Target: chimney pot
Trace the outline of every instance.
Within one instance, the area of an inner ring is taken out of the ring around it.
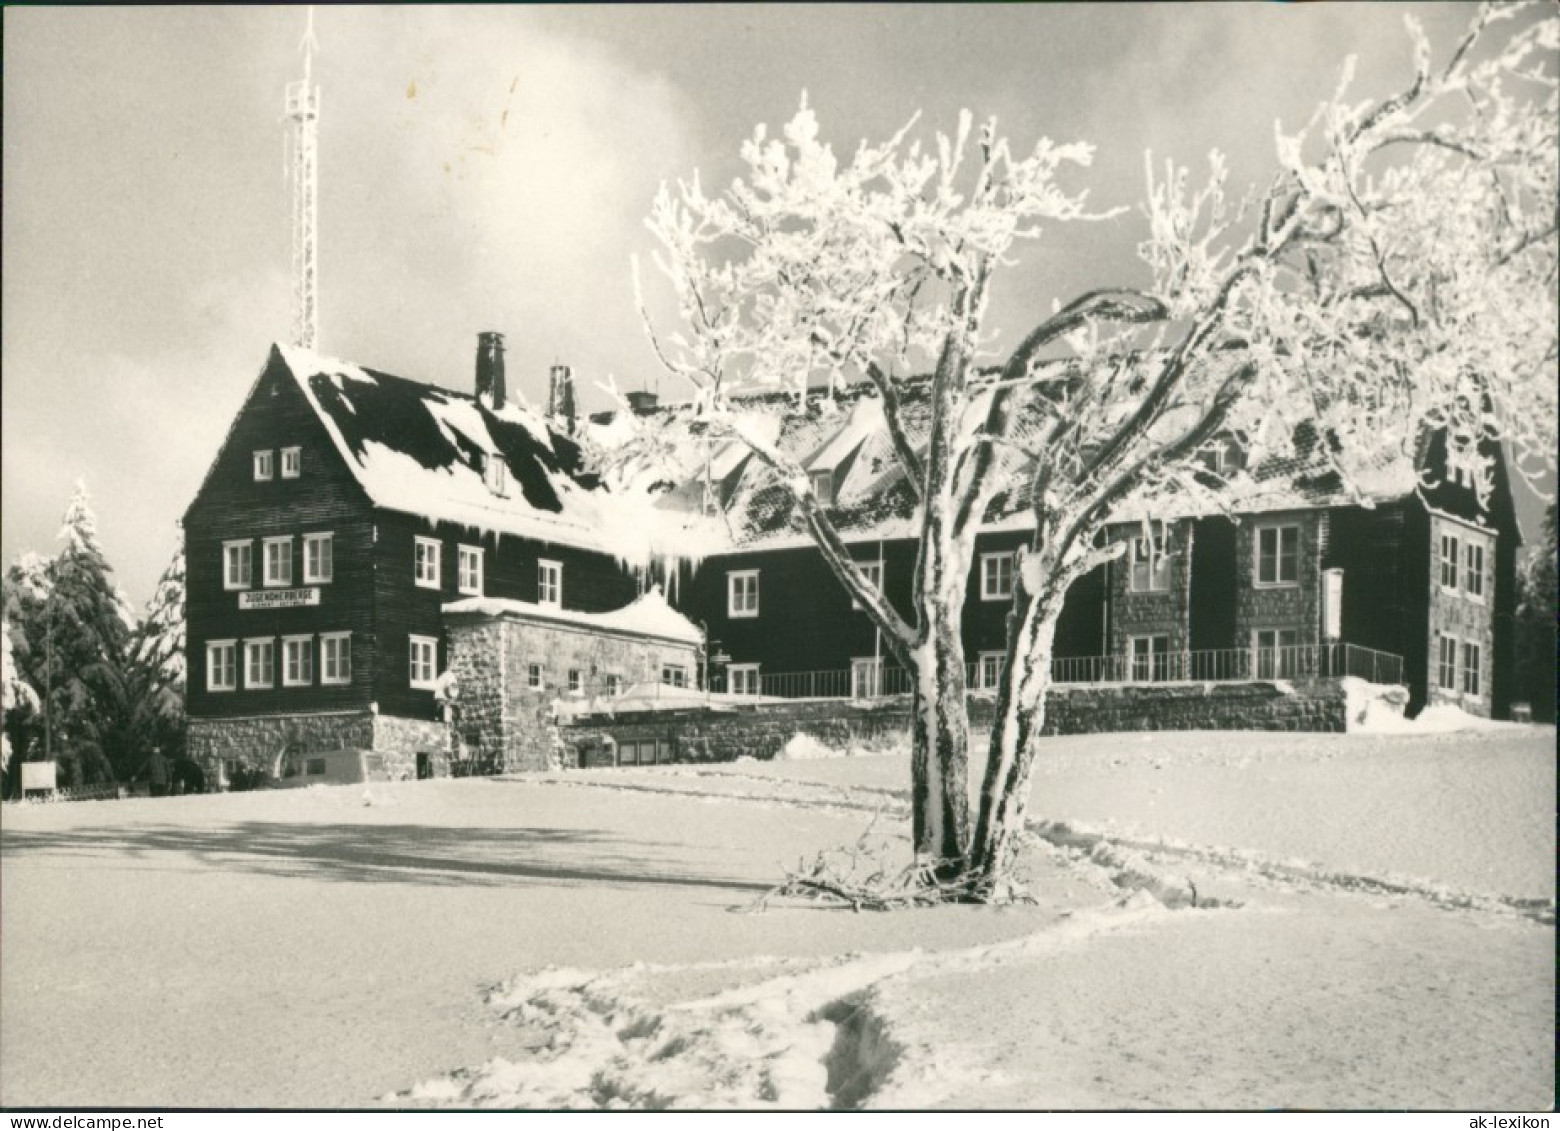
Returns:
[[[505,383],[504,352],[504,336],[498,332],[479,332],[476,365],[475,391],[479,400],[485,399],[490,408],[497,409],[506,404],[507,392]]]
[[[566,365],[554,365],[550,368],[547,413],[549,417],[560,424],[568,434],[573,435],[577,426],[577,408],[571,369]]]

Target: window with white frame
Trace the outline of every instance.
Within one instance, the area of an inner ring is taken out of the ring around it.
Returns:
[[[544,667],[541,663],[528,663],[527,672],[527,687],[534,690],[543,690],[545,685]]]
[[[441,543],[435,539],[414,536],[414,581],[417,586],[436,589],[440,587],[440,577]]]
[[[207,690],[212,691],[233,691],[237,688],[236,640],[217,640],[208,642],[206,650],[207,678]]]
[[[1456,688],[1458,641],[1455,637],[1445,634],[1438,634],[1437,669],[1437,684],[1440,689],[1455,692]]]
[[[292,559],[292,536],[263,539],[263,582],[266,587],[283,587],[290,586],[293,580]]]
[[[1255,583],[1260,586],[1298,585],[1299,539],[1299,527],[1294,525],[1258,527],[1256,531],[1257,552],[1256,557]]]
[[[478,596],[483,595],[484,582],[483,571],[484,551],[480,548],[461,544],[458,548],[458,566],[457,577],[459,593]]]
[[[853,658],[851,673],[851,695],[853,699],[877,698],[883,695],[883,664],[881,658]]]
[[[1252,634],[1252,644],[1255,662],[1255,679],[1273,679],[1292,678],[1297,674],[1299,666],[1299,638],[1297,629],[1255,629]]]
[[[350,683],[352,675],[351,656],[351,634],[346,632],[320,634],[321,675],[320,682],[324,684],[338,685]]]
[[[1463,669],[1463,694],[1475,697],[1481,695],[1481,646],[1466,641],[1462,646]]]
[[[282,638],[282,683],[284,687],[310,686],[313,682],[313,636],[303,636],[287,636]]]
[[[1129,586],[1132,592],[1152,592],[1168,590],[1170,578],[1169,556],[1163,540],[1159,538],[1134,537],[1132,541],[1132,554]]]
[[[1469,539],[1465,546],[1464,575],[1465,590],[1471,598],[1482,601],[1484,590],[1484,545]]]
[[[1170,639],[1167,634],[1129,636],[1129,654],[1131,666],[1131,679],[1138,682],[1163,681],[1168,678]]]
[[[583,680],[583,672],[579,669],[567,669],[567,689],[569,694],[578,695],[582,693],[584,685]]]
[[[728,671],[728,683],[731,695],[758,696],[760,692],[760,665],[755,663],[729,665]]]
[[[1000,651],[987,651],[979,654],[975,672],[975,687],[985,689],[995,688],[999,683],[1005,660],[1005,653]]]
[[[538,603],[542,605],[562,606],[562,581],[563,567],[562,563],[543,559],[538,561]]]
[[[321,584],[330,583],[333,578],[333,535],[330,533],[306,534],[303,539],[303,571],[305,584]]]
[[[409,639],[409,680],[411,688],[422,689],[434,689],[437,679],[437,642],[434,638],[412,635]]]
[[[486,456],[484,463],[484,481],[489,491],[498,496],[506,496],[508,492],[508,483],[507,466],[502,456],[491,453]]]
[[[663,664],[661,670],[661,684],[679,688],[687,687],[687,669],[683,666],[671,664]]]
[[[282,479],[298,479],[301,474],[301,447],[295,446],[280,449],[280,474]]]
[[[883,586],[883,561],[867,562],[857,561],[855,565],[869,586],[881,594]],[[858,610],[864,607],[859,600],[852,598],[852,608]]]
[[[224,588],[230,590],[250,589],[252,582],[252,542],[246,541],[223,542]]]
[[[1459,539],[1454,535],[1442,534],[1440,538],[1440,584],[1443,588],[1454,590],[1458,587],[1459,565]]]
[[[274,452],[270,450],[255,450],[253,454],[252,464],[253,470],[253,477],[255,481],[271,481],[274,476]]]
[[[245,639],[245,688],[271,688],[274,684],[274,671],[275,643],[272,638]]]
[[[728,616],[732,618],[756,618],[759,614],[759,571],[754,570],[728,572]]]
[[[1014,553],[1008,552],[981,554],[981,599],[987,601],[1011,599],[1013,595]]]
[[[835,501],[834,490],[834,477],[831,469],[810,471],[809,476],[812,489],[819,505],[825,507],[832,507]]]

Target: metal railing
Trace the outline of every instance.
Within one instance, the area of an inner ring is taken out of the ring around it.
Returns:
[[[1164,652],[1147,655],[1060,657],[1052,659],[1052,681],[1059,685],[1177,682],[1234,682],[1353,676],[1377,684],[1401,684],[1404,664],[1401,656],[1341,642],[1318,645]],[[625,686],[619,681],[586,680],[573,689],[550,689],[557,701],[581,712],[632,710],[638,705],[659,708],[781,699],[833,699],[868,700],[909,694],[913,687],[910,672],[882,661],[846,669],[772,673],[715,671],[708,689],[650,682]],[[1002,663],[994,656],[967,665],[966,684],[970,690],[993,690],[1001,676]]]

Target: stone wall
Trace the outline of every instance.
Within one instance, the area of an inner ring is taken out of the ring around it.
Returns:
[[[381,715],[374,719],[374,750],[384,756],[386,768],[394,780],[407,780],[415,778],[417,769],[417,754],[422,751],[437,759],[443,756],[448,732],[442,722]]]
[[[668,744],[673,762],[730,761],[744,755],[763,760],[774,758],[794,734],[803,733],[837,748],[910,732],[909,701],[904,697],[864,704],[839,699],[757,704],[710,711],[646,712],[609,717],[600,715],[583,717],[559,728],[566,766],[614,764],[617,743],[659,738]],[[1346,731],[1347,695],[1337,679],[1293,682],[1186,683],[1058,688],[1050,695],[1044,734],[1059,734],[1194,729],[1227,730]],[[975,692],[969,700],[971,726],[977,733],[990,727],[995,701],[990,693]]]
[[[1309,511],[1267,514],[1242,521],[1237,528],[1236,638],[1229,646],[1244,649],[1253,647],[1252,632],[1258,629],[1295,629],[1300,648],[1320,644],[1320,606],[1322,562],[1325,555],[1328,517],[1325,512]],[[1298,530],[1298,575],[1296,583],[1259,586],[1256,582],[1257,530],[1273,526],[1295,526]]]
[[[446,629],[448,644],[448,669],[455,679],[458,695],[454,708],[455,761],[464,767],[482,772],[501,772],[505,767],[504,724],[507,708],[506,658],[501,621],[466,619],[448,622]]]
[[[369,710],[286,716],[261,716],[188,720],[188,755],[201,766],[210,781],[219,780],[219,769],[230,780],[236,770],[271,775],[284,748],[294,744],[307,751],[375,748],[375,717]]]
[[[1190,587],[1194,529],[1190,521],[1169,524],[1151,523],[1150,528],[1155,534],[1166,533],[1163,551],[1167,556],[1168,574],[1165,589],[1137,591],[1132,588],[1133,567],[1132,540],[1143,537],[1143,527],[1139,524],[1124,526],[1112,532],[1113,539],[1127,540],[1129,549],[1109,570],[1111,621],[1110,655],[1125,658],[1130,656],[1129,639],[1135,636],[1167,635],[1169,654],[1177,654],[1188,650]]]

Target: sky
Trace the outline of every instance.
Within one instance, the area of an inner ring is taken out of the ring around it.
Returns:
[[[1382,95],[1406,85],[1412,66],[1403,13],[1413,11],[1443,58],[1474,9],[1464,4],[993,4],[324,7],[316,14],[314,74],[320,86],[319,351],[449,388],[471,389],[478,331],[505,333],[510,394],[541,403],[550,364],[571,364],[589,410],[610,404],[600,384],[657,388],[657,367],[634,304],[629,259],[652,251],[644,220],[659,184],[698,173],[711,188],[738,174],[738,148],[758,123],[784,124],[806,90],[826,137],[842,152],[891,133],[919,110],[926,128],[952,130],[965,107],[1027,149],[1040,136],[1094,144],[1094,166],[1074,179],[1098,210],[1134,205],[1143,193],[1145,152],[1201,167],[1214,147],[1229,155],[1232,185],[1263,183],[1273,169],[1274,122],[1293,130],[1333,88],[1345,55],[1358,55],[1357,95]],[[274,341],[292,334],[292,284],[283,87],[302,73],[303,8],[8,8],[4,10],[3,275],[0,279],[1,557],[56,552],[60,519],[78,478],[91,492],[104,550],[136,607],[147,601],[176,544],[178,525]],[[1138,281],[1135,213],[1105,223],[1061,228],[1025,250],[992,299],[998,344],[1082,288]]]

